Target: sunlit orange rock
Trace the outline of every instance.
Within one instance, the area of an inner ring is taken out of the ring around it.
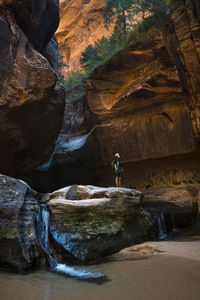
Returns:
[[[64,56],[64,60],[68,66],[67,70],[71,70],[75,71],[80,69],[80,60],[81,54],[89,44],[92,44],[103,36],[109,36],[113,30],[112,26],[107,30],[104,25],[103,15],[102,15],[105,4],[105,0],[74,0],[70,1],[62,0],[60,2],[60,24],[58,29],[56,33],[56,37],[58,41],[60,53]]]
[[[34,178],[38,184],[48,187],[47,174],[52,186],[57,187],[75,183],[109,186],[114,185],[114,174],[111,164],[115,153],[120,152],[124,171],[122,175],[122,184],[127,187],[136,187],[142,189],[170,185],[200,183],[200,152],[199,147],[200,135],[200,24],[198,6],[198,1],[185,1],[186,5],[173,12],[171,20],[159,26],[155,24],[146,32],[141,33],[135,36],[131,44],[123,50],[116,54],[106,63],[94,70],[87,81],[87,89],[85,99],[85,106],[79,104],[84,101],[84,99],[68,108],[65,115],[64,126],[51,161],[41,178],[36,171]]]

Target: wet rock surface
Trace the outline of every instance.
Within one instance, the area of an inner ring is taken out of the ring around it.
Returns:
[[[135,190],[120,188],[103,188],[91,186],[71,186],[57,191],[49,195],[49,200],[47,203],[51,213],[50,226],[52,237],[52,241],[51,245],[55,257],[58,257],[65,262],[70,259],[75,262],[81,262],[88,263],[97,261],[106,255],[112,254],[123,248],[125,244],[136,243],[140,240],[144,240],[155,236],[155,223],[148,212],[141,209],[141,193]],[[56,253],[55,248],[58,252]]]
[[[0,168],[1,172],[12,176],[15,176],[31,169],[48,159],[52,151],[54,142],[59,132],[62,122],[64,103],[64,91],[51,65],[54,66],[57,59],[57,49],[51,50],[51,56],[46,54],[50,52],[47,48],[47,45],[53,37],[53,35],[58,25],[59,20],[58,1],[36,1],[31,0],[29,1],[0,1],[0,41],[1,45],[0,54],[0,117],[1,121],[0,132]],[[44,50],[49,61],[41,54]]]
[[[91,186],[70,186],[54,192],[50,194],[41,195],[34,191],[24,182],[4,175],[0,175],[0,261],[2,269],[8,268],[20,271],[24,271],[32,268],[38,265],[44,264],[44,258],[47,254],[43,248],[45,243],[46,247],[50,246],[50,253],[48,249],[48,254],[53,261],[57,260],[62,263],[86,263],[95,262],[100,260],[107,255],[114,253],[129,245],[147,240],[156,236],[156,229],[155,222],[149,213],[145,211],[141,208],[141,201],[142,193],[135,190],[120,188],[103,188]],[[47,213],[43,208],[44,204],[49,209],[50,215],[50,221],[44,219]],[[39,223],[42,211],[42,220],[47,223]],[[47,226],[49,226],[50,237],[48,243],[48,230]]]
[[[193,225],[196,232],[199,227],[198,203],[199,199],[199,186],[172,187],[148,191],[143,193],[133,189],[111,187],[107,188],[92,186],[75,185],[69,186],[48,194],[39,194],[33,190],[25,182],[0,174],[0,264],[3,269],[10,269],[22,272],[39,265],[44,265],[45,261],[49,266],[49,259],[61,263],[91,263],[101,261],[105,256],[115,253],[128,246],[155,239],[159,237],[160,224],[156,221],[155,214],[165,217],[165,225],[166,233],[174,231],[171,237],[181,228]]]
[[[24,271],[32,268],[39,263],[41,256],[41,251],[37,239],[35,231],[35,218],[38,206],[36,199],[36,194],[25,182],[2,175],[0,175],[0,262],[1,268],[9,268],[18,271]]]

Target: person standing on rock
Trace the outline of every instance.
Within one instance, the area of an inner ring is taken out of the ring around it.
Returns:
[[[122,165],[120,159],[120,155],[121,154],[117,153],[115,155],[114,165],[115,173],[115,179],[116,187],[121,187],[121,179],[122,169]]]

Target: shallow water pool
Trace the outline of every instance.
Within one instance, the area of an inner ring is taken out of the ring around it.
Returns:
[[[0,300],[80,300],[159,300],[200,300],[200,262],[184,258],[172,257],[158,255],[143,259],[139,259],[129,256],[118,257],[117,259],[112,257],[102,264],[87,267],[88,270],[101,272],[108,275],[111,280],[105,283],[100,285],[71,278],[67,278],[61,275],[49,272],[45,270],[38,270],[28,275],[22,275],[0,272]]]

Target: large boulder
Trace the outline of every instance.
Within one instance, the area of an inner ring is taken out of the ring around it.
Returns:
[[[51,214],[50,223],[50,227],[52,238],[51,245],[54,255],[65,262],[69,259],[75,261],[81,261],[86,263],[95,261],[106,255],[116,252],[129,244],[138,242],[155,236],[154,226],[154,222],[149,214],[145,211],[141,209],[141,192],[134,190],[122,188],[103,188],[91,186],[70,186],[48,195],[48,205]]]
[[[147,209],[152,213],[169,213],[173,214],[188,213],[194,215],[196,214],[198,207],[198,202],[199,186],[195,185],[186,185],[182,186],[176,186],[166,187],[148,190],[143,193],[143,199],[142,206]]]
[[[45,0],[39,1],[35,0],[17,1],[1,1],[0,6],[0,42],[1,46],[0,51],[0,117],[1,121],[0,132],[0,169],[2,173],[13,176],[16,176],[25,172],[44,162],[50,156],[54,146],[54,142],[62,125],[62,121],[64,109],[64,91],[51,65],[54,66],[57,53],[55,49],[50,51],[50,41],[58,25],[58,10],[57,1],[51,0]],[[43,51],[49,61],[41,54]]]
[[[196,227],[199,231],[199,219],[198,206],[200,186],[198,185],[184,185],[182,186],[172,186],[148,190],[143,193],[143,198],[142,207],[152,214],[157,218],[162,214],[164,214],[165,223],[169,228],[174,230],[176,227],[181,228],[185,228],[196,224]]]
[[[37,239],[35,231],[35,218],[38,207],[38,204],[36,200],[37,195],[25,182],[2,175],[0,175],[0,263],[1,267],[14,269],[18,271],[23,271],[31,268],[37,265],[41,256],[41,251]]]

